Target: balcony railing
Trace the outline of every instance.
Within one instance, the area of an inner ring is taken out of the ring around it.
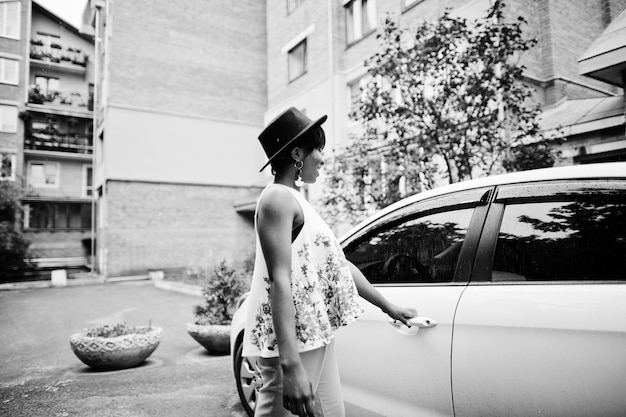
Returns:
[[[25,139],[24,148],[31,150],[37,150],[88,154],[92,154],[93,150],[92,142],[92,138],[75,134],[67,134],[59,132],[50,132],[43,130],[33,130],[26,135]]]
[[[65,108],[72,107],[78,110],[93,110],[93,98],[90,96],[83,95],[77,92],[72,92],[50,91],[44,92],[37,86],[31,86],[29,90],[29,103],[34,104],[56,106]]]
[[[54,43],[47,45],[40,41],[36,40],[31,40],[30,58],[34,60],[43,61],[52,63],[69,65],[71,66],[86,67],[88,59],[88,56],[79,49],[70,47],[63,47],[62,45]]]

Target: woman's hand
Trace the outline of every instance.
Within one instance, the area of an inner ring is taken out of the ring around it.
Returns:
[[[392,319],[400,321],[408,327],[412,327],[408,320],[417,316],[417,311],[412,308],[404,308],[391,303],[374,287],[370,284],[363,274],[355,265],[348,261],[349,266],[356,286],[360,296],[369,302],[378,307],[384,312],[389,315]]]
[[[283,406],[293,414],[302,417],[315,417],[314,402],[314,394],[312,385],[307,373],[301,364],[296,364],[292,366],[283,367]]]
[[[393,319],[401,322],[408,327],[412,327],[411,326],[409,319],[416,317],[418,315],[416,310],[412,308],[407,308],[398,306],[394,304],[389,303],[383,311]]]

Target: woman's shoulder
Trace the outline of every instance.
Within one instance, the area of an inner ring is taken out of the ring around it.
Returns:
[[[265,189],[261,195],[258,202],[258,210],[264,210],[266,209],[282,211],[292,211],[298,207],[296,200],[288,187],[278,184],[272,184]]]

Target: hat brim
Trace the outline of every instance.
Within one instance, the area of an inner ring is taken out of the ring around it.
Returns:
[[[314,121],[308,125],[300,132],[293,138],[288,142],[269,158],[267,162],[262,167],[259,172],[261,172],[278,156],[295,141],[307,133],[315,127],[319,126],[327,120],[327,115],[325,115]]]

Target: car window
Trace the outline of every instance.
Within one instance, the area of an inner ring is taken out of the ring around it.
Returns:
[[[594,199],[585,201],[543,202],[520,204],[512,204],[505,206],[497,241],[491,277],[492,281],[518,281],[625,280],[624,256],[626,255],[626,201]]]
[[[455,268],[474,210],[473,207],[430,214],[416,218],[412,218],[385,225],[363,236],[357,243],[346,250],[346,255],[349,260],[361,269],[370,282],[377,284],[390,283],[429,283],[453,281]]]

